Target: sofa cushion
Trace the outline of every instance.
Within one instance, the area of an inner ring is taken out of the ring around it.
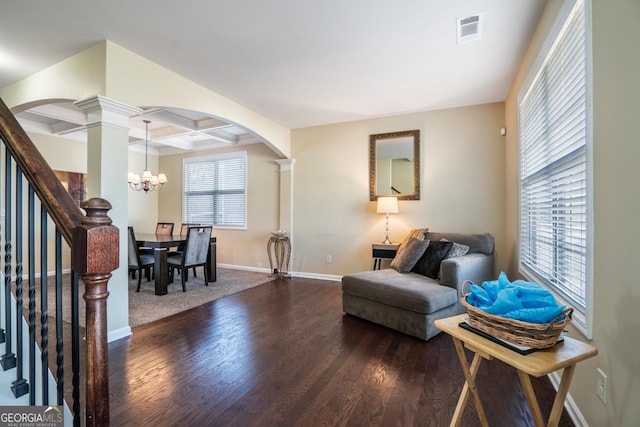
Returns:
[[[399,246],[396,255],[391,262],[390,267],[402,273],[409,273],[418,260],[422,256],[429,245],[430,241],[428,240],[423,240],[415,238],[411,238],[407,241]]]
[[[429,229],[427,228],[413,228],[415,229],[411,229],[404,239],[400,244],[401,245],[407,242],[412,238],[420,239],[421,240],[426,240],[425,236]]]
[[[453,245],[453,242],[447,241],[432,241],[429,245],[427,249],[414,266],[411,271],[434,279],[438,277],[441,262],[445,257]]]
[[[450,241],[469,246],[469,250],[468,253],[481,253],[486,255],[490,255],[494,253],[494,237],[490,234],[487,233],[481,234],[445,233],[427,232],[425,234],[426,238],[432,241],[439,241],[442,237]]]
[[[422,314],[429,314],[457,303],[458,296],[456,289],[440,285],[437,281],[415,273],[402,274],[392,268],[383,270],[367,271],[347,275],[342,278],[342,289],[344,293],[375,301],[398,308]]]

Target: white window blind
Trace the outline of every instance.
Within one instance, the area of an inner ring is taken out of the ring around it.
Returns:
[[[577,0],[544,58],[519,100],[520,142],[520,267],[528,274],[549,286],[583,313],[586,309],[587,279],[587,161],[586,153],[587,123],[586,32],[584,3]]]
[[[183,219],[184,223],[205,224],[227,227],[246,227],[246,152],[221,156],[204,158],[186,159],[183,166]]]

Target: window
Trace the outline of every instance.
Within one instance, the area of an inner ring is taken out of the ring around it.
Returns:
[[[588,283],[589,223],[590,210],[588,188],[590,169],[587,155],[589,148],[588,98],[586,16],[583,1],[579,0],[568,7],[556,29],[550,36],[551,43],[543,50],[539,66],[533,68],[531,78],[519,97],[520,143],[520,269],[524,275],[550,287],[562,301],[573,306],[584,317],[588,311],[589,287]]]
[[[193,158],[185,159],[183,166],[183,219],[184,223],[203,224],[210,224],[215,226],[245,228],[246,224],[246,169],[247,159],[246,152],[235,152],[228,154],[203,158]]]

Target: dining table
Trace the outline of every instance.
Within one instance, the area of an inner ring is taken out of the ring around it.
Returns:
[[[144,247],[153,248],[154,252],[154,269],[155,295],[165,295],[168,293],[167,289],[169,276],[168,271],[167,256],[169,248],[180,247],[186,245],[187,235],[163,235],[152,233],[136,233],[136,241],[139,247]],[[209,282],[214,282],[217,280],[216,273],[216,237],[211,236],[207,257],[207,261],[205,265],[206,273]]]

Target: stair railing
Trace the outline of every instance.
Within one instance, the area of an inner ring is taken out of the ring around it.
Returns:
[[[5,167],[0,177],[4,199],[0,223],[0,237],[4,244],[4,295],[0,295],[0,320],[4,319],[4,329],[0,329],[0,343],[4,342],[5,352],[0,357],[0,367],[5,370],[16,369],[16,379],[10,387],[16,397],[29,393],[29,405],[63,405],[63,400],[72,401],[73,425],[81,425],[83,412],[86,426],[109,426],[108,350],[107,343],[107,312],[108,282],[112,273],[119,265],[119,232],[106,213],[112,208],[107,200],[95,198],[84,202],[81,207],[87,212],[85,216],[4,103],[0,98],[0,164]],[[48,219],[55,225],[53,274],[50,274],[48,247]],[[85,325],[80,324],[78,276],[84,282]],[[56,384],[56,398],[49,397],[49,369],[53,374]],[[52,312],[56,322],[49,322],[50,310],[48,301],[50,294],[56,294]],[[71,335],[71,357],[65,357],[65,336]],[[23,319],[28,319],[28,346],[23,343]],[[71,365],[71,385],[65,379],[65,367]],[[49,338],[55,339],[55,350],[49,351]],[[65,306],[63,298],[67,292],[71,301]],[[38,247],[40,259],[39,267],[35,258]],[[23,293],[27,284],[27,304]],[[70,326],[64,319],[70,314]],[[84,389],[84,405],[80,397]],[[41,224],[37,231],[37,216]],[[62,246],[63,239],[69,248]],[[37,369],[41,375],[36,379]]]

